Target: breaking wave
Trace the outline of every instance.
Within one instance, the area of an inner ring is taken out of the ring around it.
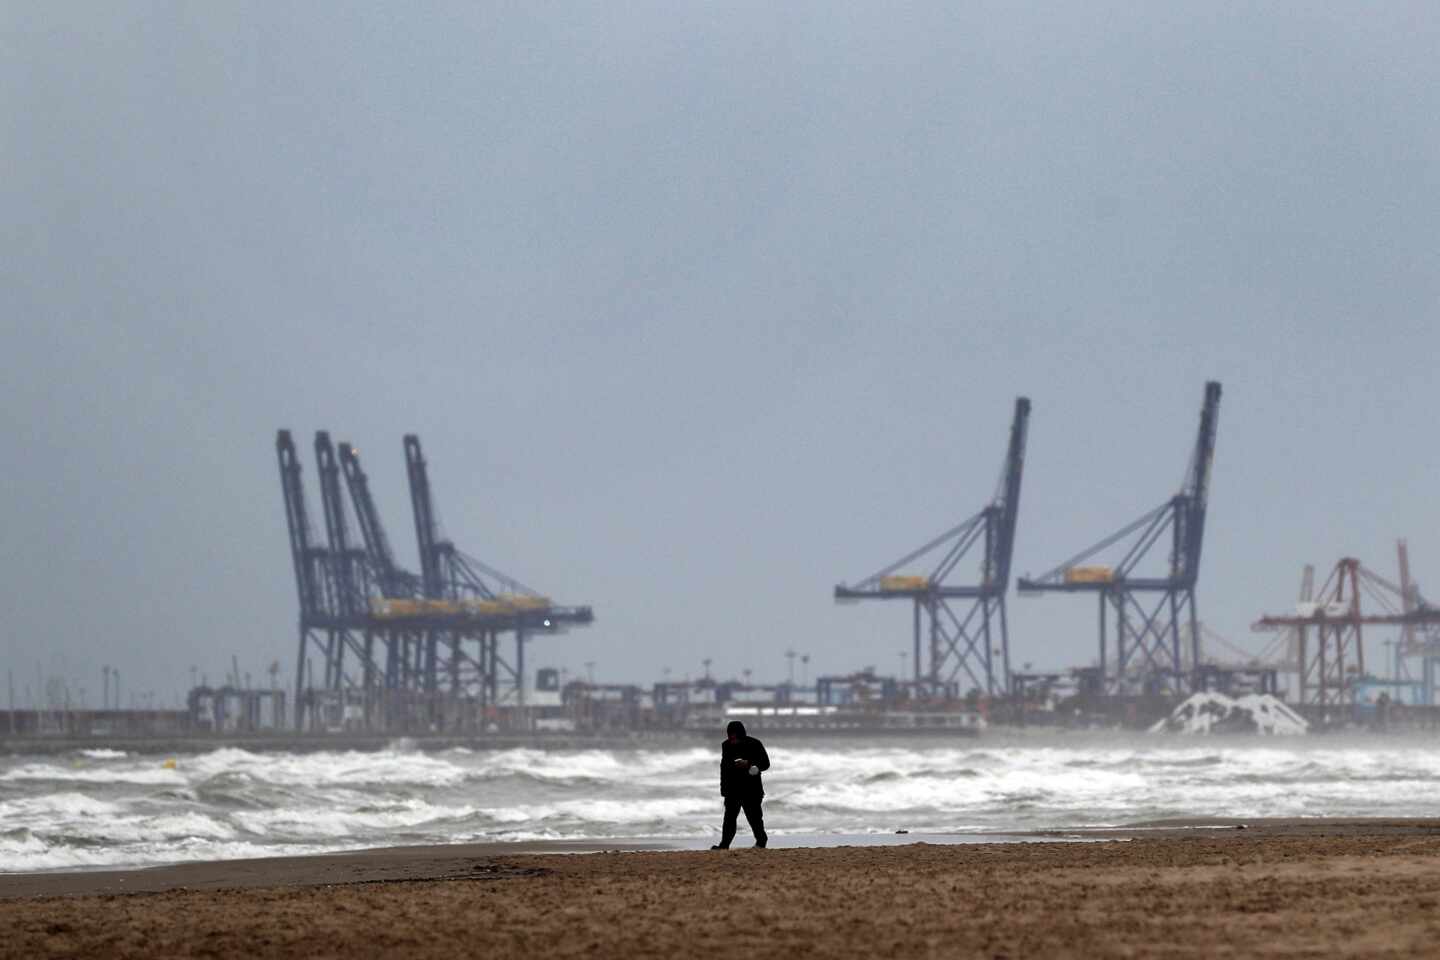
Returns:
[[[56,757],[19,756],[0,759],[0,871],[32,871],[308,853],[398,844],[486,840],[664,838],[699,843],[719,828],[718,759],[714,746],[668,745],[606,750],[452,749],[428,754],[402,745],[381,752],[258,753],[228,748],[173,759],[96,748]],[[1440,754],[1423,743],[1302,738],[1292,741],[1065,740],[1007,739],[998,734],[984,741],[772,742],[766,817],[777,839],[787,835],[1011,831],[1105,825],[1183,816],[1417,816],[1431,813],[1427,800],[1440,786]]]

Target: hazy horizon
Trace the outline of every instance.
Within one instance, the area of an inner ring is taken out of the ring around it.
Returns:
[[[906,604],[835,605],[832,586],[863,577],[981,507],[993,494],[1017,394],[1034,402],[1013,574],[1040,573],[1175,494],[1190,454],[1205,380],[1224,384],[1198,608],[1207,626],[1253,650],[1252,620],[1293,606],[1302,567],[1353,555],[1393,579],[1396,538],[1408,538],[1416,580],[1440,596],[1440,455],[1434,437],[1440,194],[1440,11],[1429,6],[1092,4],[1020,9],[995,2],[891,9],[845,4],[472,6],[190,7],[141,3],[0,8],[1,289],[5,300],[0,419],[8,445],[0,563],[9,615],[0,651],[19,688],[41,670],[79,678],[97,704],[102,663],[120,667],[125,690],[181,691],[193,665],[216,681],[234,658],[257,680],[272,660],[293,671],[297,607],[274,454],[275,429],[294,430],[318,527],[313,431],[358,444],[401,563],[416,568],[401,435],[420,434],[447,537],[560,602],[593,605],[595,625],[533,644],[530,663],[619,682],[714,673],[779,681],[792,646],[819,672],[897,671],[910,634]],[[1020,600],[1010,593],[1012,663],[1063,669],[1095,657],[1095,601],[1066,595]]]

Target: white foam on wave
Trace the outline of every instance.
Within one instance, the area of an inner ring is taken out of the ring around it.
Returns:
[[[910,811],[927,810],[945,814],[980,809],[996,810],[1023,804],[1045,804],[1069,807],[1143,788],[1144,780],[1139,774],[1096,769],[1075,770],[1016,767],[1008,770],[988,771],[978,776],[953,777],[927,776],[920,778],[905,776],[884,780],[830,780],[805,786],[786,798],[786,802],[799,807],[826,807],[859,811]]]
[[[714,751],[695,749],[684,750],[586,751],[547,751],[520,748],[476,755],[471,776],[479,779],[517,775],[560,783],[574,780],[607,781],[631,781],[672,780],[677,776],[718,770],[718,754]]]
[[[0,801],[0,827],[28,826],[31,822],[46,823],[62,820],[105,817],[119,814],[123,808],[119,804],[100,800],[75,791],[67,791]]]
[[[398,748],[374,753],[255,753],[229,749],[178,758],[177,770],[165,770],[160,757],[137,755],[55,759],[0,758],[0,870],[135,863],[405,843],[507,838],[694,837],[712,834],[720,821],[717,748],[687,747],[608,750],[452,750],[430,755]],[[1328,740],[1146,740],[1049,746],[1027,742],[996,745],[914,742],[790,746],[784,739],[768,744],[773,765],[766,777],[768,820],[778,833],[885,833],[894,829],[999,832],[1016,829],[1123,823],[1170,816],[1424,815],[1440,783],[1440,750],[1378,742],[1359,747]]]
[[[202,779],[221,774],[244,774],[267,783],[308,787],[402,784],[418,786],[440,786],[462,782],[467,772],[463,767],[438,755],[393,750],[369,753],[355,751],[294,754],[287,753],[257,754],[239,749],[224,749],[181,759],[178,769],[192,779]]]
[[[554,803],[493,807],[483,807],[475,812],[485,819],[498,824],[549,823],[557,830],[568,829],[568,836],[585,836],[584,830],[589,826],[649,825],[663,830],[679,826],[697,818],[715,818],[723,805],[717,795],[714,799],[703,797],[658,798],[619,800],[572,800]]]
[[[149,814],[121,812],[113,807],[103,812],[99,808],[68,804],[48,812],[40,807],[24,810],[7,811],[3,823],[7,832],[26,834],[77,845],[123,845],[155,840],[177,840],[190,838],[227,839],[236,836],[237,830],[223,819],[197,811],[178,811]]]
[[[282,835],[286,837],[311,839],[368,836],[404,828],[409,829],[442,822],[463,820],[476,814],[478,808],[437,806],[416,798],[380,808],[346,810],[310,808],[287,808],[267,810],[239,811],[231,815],[237,824],[247,831],[258,836]]]
[[[158,840],[177,841],[198,839],[213,840],[227,840],[237,836],[237,829],[222,820],[197,812],[182,812],[150,816],[132,815],[101,818],[81,824],[61,824],[61,829],[45,831],[50,836],[60,836],[69,841],[83,840],[92,843],[105,843],[115,845],[140,844]]]
[[[178,771],[163,767],[159,761],[155,761],[153,767],[135,765],[127,768],[62,766],[54,763],[30,763],[0,773],[0,782],[45,781],[76,783],[111,784],[121,783],[151,785],[169,785],[181,786],[187,783]]]
[[[712,816],[721,806],[721,799],[717,796],[713,798],[693,797],[620,800],[574,800],[556,804],[555,808],[559,813],[605,823],[669,823],[697,815]]]

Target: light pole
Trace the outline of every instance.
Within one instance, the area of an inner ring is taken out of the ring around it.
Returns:
[[[706,658],[702,660],[702,664],[705,668],[705,672],[704,676],[707,681],[711,679],[711,670],[712,658]]]
[[[587,682],[589,686],[594,686],[594,669],[596,661],[592,660],[584,662],[587,669]]]
[[[787,660],[788,674],[787,685],[793,687],[794,685],[794,670],[797,653],[791,648],[784,653]]]

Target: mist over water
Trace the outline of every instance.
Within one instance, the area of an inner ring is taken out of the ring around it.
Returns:
[[[388,845],[526,839],[665,838],[697,844],[719,831],[717,747],[674,743],[631,749],[473,751],[461,748],[428,754],[399,744],[383,752],[253,753],[232,748],[178,757],[170,770],[163,756],[91,749],[59,756],[13,756],[0,760],[0,871],[18,871],[146,864],[320,852]],[[988,833],[1105,825],[1181,816],[1430,816],[1440,782],[1440,752],[1422,741],[1303,739],[1293,740],[1146,738],[1098,740],[993,737],[966,741],[771,741],[766,811],[775,846],[805,835],[975,832]]]

